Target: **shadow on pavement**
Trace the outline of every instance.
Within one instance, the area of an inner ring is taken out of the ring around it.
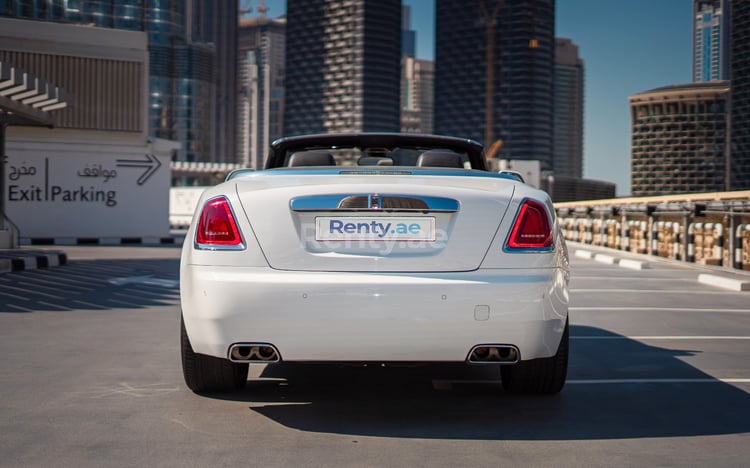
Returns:
[[[147,259],[73,260],[66,265],[54,268],[23,271],[0,275],[0,313],[25,313],[43,311],[104,310],[127,308],[143,308],[158,305],[173,305],[179,300],[179,259]]]
[[[303,431],[378,437],[491,440],[577,440],[672,437],[747,433],[750,429],[750,395],[736,387],[723,383],[676,358],[693,352],[650,346],[621,337],[614,340],[603,340],[595,347],[572,339],[569,382],[559,395],[533,397],[512,395],[502,391],[497,368],[456,365],[427,365],[415,367],[400,367],[279,364],[267,367],[260,379],[249,381],[243,393],[214,397],[252,403],[250,409],[282,425]],[[571,336],[619,336],[600,329],[572,326]],[[603,379],[628,379],[627,383],[602,383]],[[677,379],[673,382],[646,382],[654,379]]]

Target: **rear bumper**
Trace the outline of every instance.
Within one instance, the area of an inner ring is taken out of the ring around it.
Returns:
[[[567,272],[559,268],[537,269],[490,269],[456,273],[345,273],[280,271],[267,268],[183,265],[181,271],[181,300],[186,329],[194,350],[199,353],[226,358],[230,345],[241,342],[267,343],[275,345],[283,361],[345,362],[350,361],[410,362],[461,362],[466,360],[472,347],[478,344],[508,344],[518,347],[522,360],[551,356],[556,352],[567,317],[568,305]]]

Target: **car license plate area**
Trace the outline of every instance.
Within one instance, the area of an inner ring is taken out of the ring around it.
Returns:
[[[315,218],[315,240],[320,242],[339,241],[375,242],[382,241],[430,242],[436,241],[436,224],[435,217],[400,217],[372,216],[320,216]]]

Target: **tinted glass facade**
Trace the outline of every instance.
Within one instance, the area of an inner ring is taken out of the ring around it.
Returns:
[[[144,31],[144,0],[48,0],[44,1],[26,0],[0,0],[0,16],[95,25],[99,27],[135,30]]]
[[[272,19],[262,17],[241,20],[239,32],[239,75],[240,87],[238,113],[238,145],[240,154],[238,161],[249,167],[260,169],[264,167],[265,157],[270,143],[283,135],[284,83],[285,21],[281,19]]]
[[[732,165],[730,173],[732,188],[737,189],[750,189],[750,1],[733,1],[732,5],[731,66],[731,108],[732,112],[731,133],[731,143]]]
[[[285,82],[286,96],[284,124],[285,135],[370,131],[400,131],[401,0],[351,0],[344,2],[332,0],[296,0],[287,4],[286,71]]]
[[[729,80],[729,13],[728,0],[694,0],[693,61],[693,81],[699,82],[717,80]]]
[[[416,59],[405,55],[402,65],[402,90],[401,131],[407,133],[417,133],[428,134],[433,133],[433,127],[434,103],[433,99],[434,81],[434,61]]]
[[[501,139],[503,143],[500,156],[506,159],[541,160],[542,170],[553,170],[553,108],[554,30],[555,4],[554,0],[506,0],[495,19],[494,36],[494,92],[492,98],[494,140]],[[486,13],[492,12],[499,1],[467,2],[463,0],[436,0],[435,124],[436,133],[472,138],[485,144],[485,106],[487,75],[487,23],[480,4],[484,4]]]
[[[584,102],[584,64],[578,55],[578,47],[568,39],[557,38],[556,43],[554,78],[554,140],[553,159],[555,176],[569,176],[581,178],[583,174],[583,124]]]
[[[49,1],[0,0],[0,16],[34,20],[84,24],[90,24],[100,27],[143,31],[147,32],[149,45],[149,132],[152,136],[178,141],[183,145],[175,159],[186,161],[234,161],[234,129],[237,1],[231,0],[196,0],[189,2],[182,0],[56,0]]]
[[[726,80],[660,88],[630,97],[632,127],[631,188],[633,196],[646,196],[725,191],[731,189],[727,184],[727,154],[726,150],[729,84]]]

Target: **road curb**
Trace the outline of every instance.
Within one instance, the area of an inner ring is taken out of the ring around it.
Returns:
[[[750,291],[750,280],[743,280],[715,275],[709,274],[700,274],[698,278],[698,282],[705,284],[735,291]]]
[[[67,253],[56,251],[21,251],[7,250],[5,251],[0,251],[0,273],[40,269],[59,266],[67,264]]]
[[[584,250],[576,250],[575,255],[576,257],[581,258],[588,259],[592,259],[594,254],[590,251]]]
[[[166,237],[112,237],[76,238],[63,237],[61,238],[20,238],[21,245],[67,245],[71,246],[76,245],[155,245],[176,244],[176,239],[172,236]]]
[[[649,266],[648,262],[641,261],[637,260],[627,259],[619,259],[619,266],[625,268],[636,270],[642,270],[648,268]]]
[[[597,254],[594,256],[594,260],[601,263],[610,264],[616,264],[618,260],[614,257],[610,255],[604,254]]]
[[[641,270],[649,268],[649,262],[643,261],[616,257],[607,254],[595,253],[591,251],[579,249],[575,251],[575,257],[586,259],[592,259],[599,262],[607,264],[619,265],[621,267],[636,270]]]

